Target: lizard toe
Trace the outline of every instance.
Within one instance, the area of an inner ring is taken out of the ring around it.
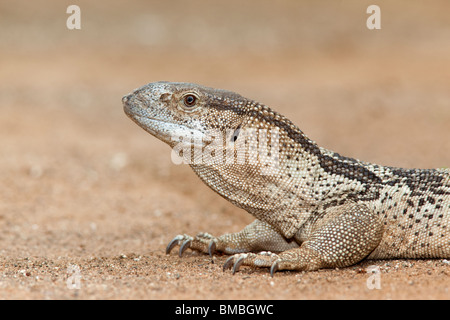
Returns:
[[[192,243],[192,239],[193,238],[189,239],[184,240],[184,241],[180,246],[179,253],[179,257],[182,257],[183,253],[189,248],[190,248]]]
[[[174,247],[180,242],[182,235],[178,235],[172,239],[169,243],[166,248],[166,254],[169,254]]]
[[[166,254],[169,254],[175,246],[179,245],[181,243],[183,244],[181,245],[179,254],[181,257],[182,253],[189,247],[186,247],[186,242],[188,242],[192,241],[193,238],[187,235],[177,235],[170,241],[166,248]],[[183,249],[182,251],[181,249],[182,247]],[[183,247],[184,245],[184,249]]]
[[[233,275],[238,271],[239,271],[240,266],[242,265],[246,257],[246,255],[240,255],[242,256],[238,257],[234,264],[232,269],[232,273]]]
[[[166,254],[168,254],[179,244],[179,248],[178,254],[181,258],[188,248],[189,249],[203,253],[209,254],[212,257],[220,248],[217,247],[217,238],[207,233],[200,233],[194,237],[190,236],[186,234],[181,234],[174,237],[169,243],[166,248]]]
[[[272,265],[270,269],[270,276],[273,277],[275,272],[277,272],[279,269],[279,260],[276,260]]]
[[[234,256],[230,256],[225,262],[223,266],[223,271],[227,271],[226,270],[231,268],[234,263]]]
[[[271,267],[271,273],[278,271],[278,262],[279,258],[276,254],[269,252],[260,252],[259,254],[255,253],[242,253],[234,255],[228,258],[223,266],[223,270],[232,269],[232,273],[234,274],[239,271],[239,270],[242,265],[247,266],[259,268],[260,267]]]
[[[245,261],[245,260],[248,256],[248,254],[242,253],[240,254],[236,254],[232,256],[229,257],[225,262],[223,266],[223,271],[225,271],[228,269],[232,269],[232,274],[234,274],[238,271],[240,267]]]
[[[213,257],[213,256],[216,252],[216,242],[213,240],[211,240],[208,246],[208,253],[211,258]]]

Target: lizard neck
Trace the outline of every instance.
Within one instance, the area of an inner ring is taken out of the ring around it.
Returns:
[[[243,163],[205,163],[191,164],[192,168],[202,181],[217,193],[237,206],[247,211],[257,218],[277,227],[282,234],[288,238],[292,237],[310,216],[316,207],[329,192],[332,187],[339,189],[339,181],[332,182],[326,180],[332,175],[321,167],[328,159],[327,151],[319,147],[290,122],[285,121],[279,116],[270,118],[270,122],[256,125],[250,122],[243,122],[240,128],[239,138],[249,142],[244,144],[249,152],[252,147],[258,147],[261,140],[261,134],[265,134],[264,143],[271,145],[263,152],[257,152],[257,161],[252,162],[248,155]],[[226,146],[218,152],[226,153],[231,146]],[[250,130],[257,135],[253,137],[244,134]],[[342,184],[343,189],[350,185]],[[284,216],[278,213],[285,212]]]

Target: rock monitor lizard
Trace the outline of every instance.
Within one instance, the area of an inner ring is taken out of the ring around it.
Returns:
[[[377,165],[342,156],[319,146],[288,119],[266,106],[235,93],[188,83],[154,82],[146,85],[123,97],[124,111],[131,119],[148,132],[182,153],[185,160],[205,184],[230,202],[254,216],[256,220],[239,232],[216,237],[206,233],[200,233],[194,237],[187,235],[178,235],[167,245],[166,254],[179,244],[179,256],[188,248],[212,255],[216,252],[232,255],[224,263],[224,270],[231,268],[234,274],[242,265],[257,267],[268,267],[272,276],[277,270],[312,270],[350,266],[364,259],[417,258],[450,258],[450,169],[405,169]]]

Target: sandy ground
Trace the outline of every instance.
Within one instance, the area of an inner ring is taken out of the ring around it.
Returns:
[[[350,268],[305,273],[281,272],[271,279],[267,270],[244,268],[236,275],[221,270],[226,256],[209,257],[188,251],[181,260],[175,252],[165,256],[165,246],[176,234],[206,231],[216,235],[239,230],[252,220],[251,216],[228,203],[203,185],[188,167],[173,165],[170,160],[170,149],[131,122],[122,111],[121,96],[148,82],[162,80],[193,82],[232,90],[271,106],[287,116],[319,144],[347,156],[390,166],[434,168],[450,166],[450,26],[448,1],[435,1],[435,6],[399,2],[377,1],[382,9],[382,30],[369,31],[365,26],[367,1],[319,2],[271,1],[230,1],[212,4],[205,1],[150,2],[146,1],[109,1],[108,5],[79,0],[82,13],[82,29],[70,31],[65,27],[67,3],[53,1],[0,1],[0,299],[450,299],[450,266],[446,260],[422,260],[365,261]],[[379,289],[369,289],[374,275],[366,272],[371,266],[379,267]]]

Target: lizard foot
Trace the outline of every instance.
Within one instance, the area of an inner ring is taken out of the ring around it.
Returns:
[[[216,237],[208,233],[199,233],[194,237],[184,234],[177,235],[169,243],[166,249],[166,254],[169,254],[178,244],[179,248],[179,256],[181,257],[188,248],[199,252],[208,254],[212,257],[216,253],[222,253],[231,255],[241,253],[267,251],[282,252],[299,246],[295,241],[291,241],[286,239],[271,226],[266,223],[259,220],[256,220],[239,232],[226,234]]]
[[[254,267],[266,267],[270,268],[270,274],[273,278],[275,272],[282,270],[310,271],[319,269],[320,267],[324,267],[322,261],[315,251],[304,248],[296,248],[277,254],[270,252],[250,253],[236,254],[227,259],[223,267],[223,270],[232,269],[232,273],[235,274],[242,265]]]
[[[189,248],[200,252],[207,253],[211,256],[216,252],[216,244],[217,238],[207,233],[200,233],[193,237],[185,234],[183,235],[178,235],[171,240],[166,248],[166,254],[169,254],[175,246],[180,245],[179,252],[179,256],[182,257],[183,253]]]
[[[256,267],[270,267],[272,277],[274,271],[278,270],[278,262],[280,259],[279,255],[268,251],[263,251],[259,253],[246,253],[236,254],[228,258],[223,266],[223,270],[232,269],[232,273],[235,274],[239,269],[242,265]]]

